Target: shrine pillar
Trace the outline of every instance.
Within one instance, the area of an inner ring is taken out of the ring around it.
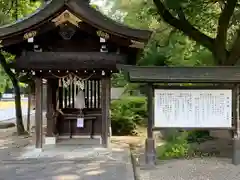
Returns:
[[[56,136],[54,134],[55,122],[54,115],[56,104],[56,88],[57,90],[56,84],[56,80],[54,79],[48,79],[47,82],[47,91],[46,110],[47,130],[46,131],[45,144],[56,144]]]
[[[102,128],[101,135],[102,143],[103,147],[108,148],[110,143],[110,131],[111,125],[110,127],[111,122],[109,113],[110,109],[110,104],[111,86],[111,81],[110,77],[103,77],[102,81],[101,92],[101,102],[102,120]]]
[[[36,103],[35,120],[35,125],[36,141],[35,145],[36,149],[42,150],[42,142],[43,130],[42,125],[43,127],[42,115],[43,111],[42,113],[43,94],[43,83],[41,78],[37,77],[35,81],[36,93]]]

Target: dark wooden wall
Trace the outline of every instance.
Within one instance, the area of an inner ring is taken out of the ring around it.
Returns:
[[[84,84],[85,104],[87,109],[97,109],[101,108],[101,80],[99,79],[90,79],[84,82]],[[59,87],[58,95],[59,99],[59,107],[60,109],[65,108],[74,108],[75,97],[79,90],[78,86],[74,86],[73,82],[71,86],[70,84],[67,88],[63,87]]]
[[[102,126],[101,105],[101,80],[99,79],[90,79],[85,81],[84,85],[85,103],[86,107],[83,111],[85,116],[86,117],[90,118],[84,121],[84,128],[77,128],[77,119],[70,122],[64,119],[64,116],[59,115],[57,126],[58,131],[60,136],[69,136],[70,134],[70,125],[71,127],[73,136],[78,135],[90,135],[91,129],[92,127],[95,135],[100,135],[102,130],[101,128]],[[74,109],[75,93],[75,91],[73,84],[72,86],[67,88],[59,87],[58,95],[59,97],[59,108],[63,110],[64,113],[73,113]],[[78,91],[78,87],[76,90]]]

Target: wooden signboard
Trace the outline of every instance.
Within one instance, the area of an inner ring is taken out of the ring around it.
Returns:
[[[232,128],[232,89],[155,89],[155,95],[154,126],[157,128],[215,128]]]

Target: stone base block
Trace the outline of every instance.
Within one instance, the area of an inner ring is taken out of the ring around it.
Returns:
[[[45,144],[48,145],[55,145],[56,143],[56,139],[58,138],[54,137],[45,137]]]
[[[235,139],[233,137],[233,152],[232,163],[235,165],[240,165],[240,139],[239,138]]]
[[[40,153],[44,151],[43,150],[42,148],[35,148],[34,152],[36,153]]]

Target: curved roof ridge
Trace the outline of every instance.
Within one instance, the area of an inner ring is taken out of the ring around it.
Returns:
[[[102,13],[93,8],[86,3],[81,3],[81,1],[75,0],[69,0],[67,4],[69,8],[77,13],[78,11],[82,17],[93,17],[85,20],[88,21],[90,21],[90,24],[100,27],[103,25],[101,24],[105,24],[105,26],[104,28],[108,31],[115,32],[119,32],[116,34],[125,36],[124,35],[138,39],[143,41],[147,41],[150,37],[151,35],[151,31],[147,30],[133,28],[126,25],[113,20]]]
[[[64,7],[68,8],[72,12],[81,19],[92,26],[107,33],[119,36],[130,39],[133,41],[137,41],[146,42],[148,41],[152,33],[151,31],[147,30],[134,29],[125,25],[115,21],[90,6],[86,1],[78,0],[53,0],[46,3],[46,4],[30,15],[14,23],[7,26],[0,27],[0,40],[3,40],[3,45],[7,46],[15,42],[8,40],[8,39],[21,33],[26,33],[26,32],[34,30],[34,28],[38,27],[43,24],[43,22],[49,23],[51,18],[58,13],[60,13],[60,10]]]

